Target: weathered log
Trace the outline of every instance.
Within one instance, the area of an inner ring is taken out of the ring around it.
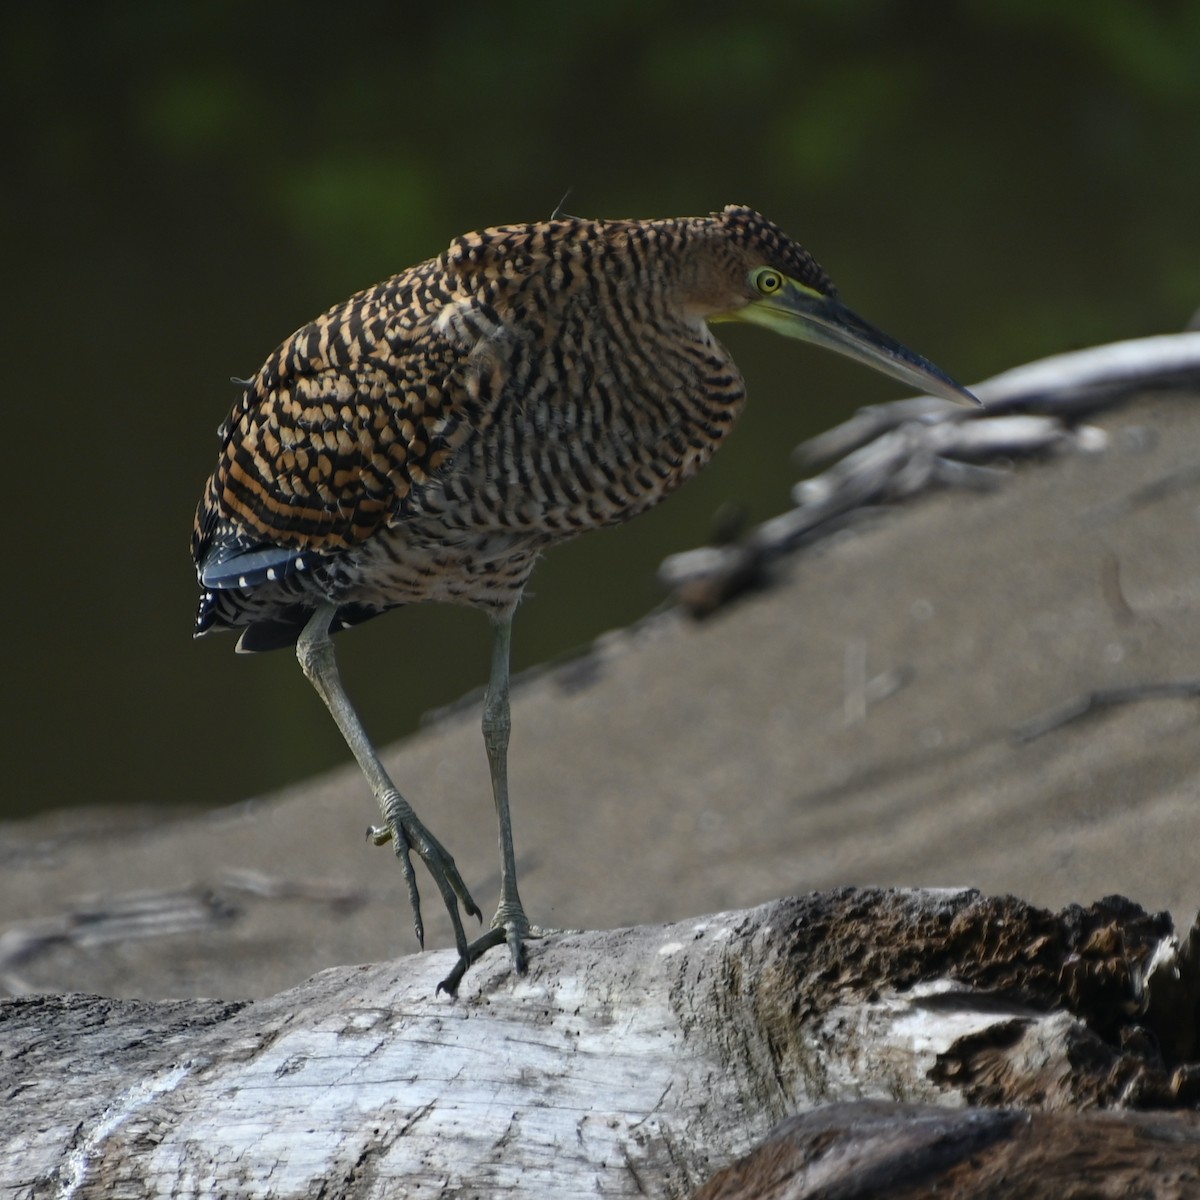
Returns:
[[[1119,897],[1054,913],[968,891],[843,890],[665,926],[560,935],[532,944],[529,974],[514,978],[503,955],[490,956],[471,971],[456,1002],[434,994],[450,956],[442,951],[371,966],[331,969],[269,1000],[251,1003],[118,1001],[83,995],[24,997],[0,1004],[0,1094],[5,1097],[0,1146],[0,1183],[6,1195],[88,1197],[503,1195],[687,1196],[784,1118],[819,1105],[867,1099],[950,1106],[981,1104],[1054,1110],[1196,1103],[1200,1080],[1194,1066],[1200,985],[1196,937],[1177,940],[1167,914],[1150,915]]]

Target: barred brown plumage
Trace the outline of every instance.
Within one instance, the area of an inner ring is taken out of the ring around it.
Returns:
[[[657,503],[704,465],[730,429],[746,398],[742,376],[708,326],[715,320],[746,320],[844,352],[920,388],[960,401],[974,399],[947,376],[840,305],[830,279],[810,255],[772,223],[750,208],[731,206],[709,217],[642,221],[558,220],[495,228],[457,238],[444,254],[360,292],[290,336],[255,374],[219,431],[221,452],[196,514],[192,548],[202,590],[195,634],[242,628],[238,648],[249,652],[296,644],[301,666],[328,706],[381,806],[384,824],[371,832],[378,843],[391,840],[403,867],[419,941],[424,932],[410,850],[416,849],[438,885],[454,927],[459,959],[443,985],[453,993],[471,961],[507,939],[516,969],[523,969],[523,939],[533,935],[517,892],[507,799],[508,669],[511,617],[540,553],[586,529],[622,522]],[[468,945],[457,908],[480,915],[451,858],[421,823],[383,769],[339,681],[329,634],[394,607],[423,600],[467,604],[487,610],[497,626],[483,725],[499,822],[502,857],[501,901],[490,931]]]

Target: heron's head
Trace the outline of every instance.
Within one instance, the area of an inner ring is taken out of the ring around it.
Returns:
[[[740,321],[764,326],[784,335],[829,348],[899,380],[923,393],[967,404],[980,404],[976,397],[933,364],[864,320],[839,301],[833,283],[812,256],[761,214],[747,207],[729,206],[706,222],[716,236],[721,250],[709,259],[709,269],[699,277],[701,303],[709,321]]]

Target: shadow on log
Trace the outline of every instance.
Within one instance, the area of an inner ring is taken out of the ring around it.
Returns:
[[[1054,1145],[1080,1109],[1112,1109],[1072,1125],[1076,1159],[1127,1146],[1147,1181],[1176,1169],[1174,1152],[1197,1154],[1197,1114],[1172,1115],[1161,1143],[1127,1109],[1193,1107],[1200,1098],[1196,1032],[1200,1015],[1200,957],[1196,932],[1178,939],[1166,914],[1149,915],[1119,896],[1055,913],[969,891],[842,890],[664,926],[563,935],[532,944],[528,975],[514,979],[501,953],[473,968],[456,1002],[434,994],[451,954],[431,953],[377,965],[335,968],[269,1000],[250,1003],[117,1001],[82,995],[26,997],[0,1004],[0,1080],[6,1113],[0,1137],[0,1185],[8,1196],[168,1196],[377,1197],[403,1195],[687,1196],[791,1117],[752,1158],[699,1193],[707,1197],[855,1196],[924,1194],[936,1169],[957,1181],[947,1195],[1017,1195],[1011,1191],[972,1191],[967,1174],[1007,1145]],[[1006,1111],[946,1112],[966,1105]]]
[[[753,1153],[715,1177],[696,1194],[694,1200],[904,1200],[922,1200],[933,1195],[951,1200],[1076,1200],[1138,1196],[1166,1200],[1189,1200],[1200,1193],[1200,1123],[1192,1113],[1024,1113],[1011,1110],[958,1111],[872,1102],[830,1105],[781,1123]]]

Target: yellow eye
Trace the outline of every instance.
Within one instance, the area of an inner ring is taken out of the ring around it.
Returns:
[[[778,272],[769,268],[759,269],[754,278],[754,284],[761,295],[770,295],[779,291],[783,285],[783,276]]]

